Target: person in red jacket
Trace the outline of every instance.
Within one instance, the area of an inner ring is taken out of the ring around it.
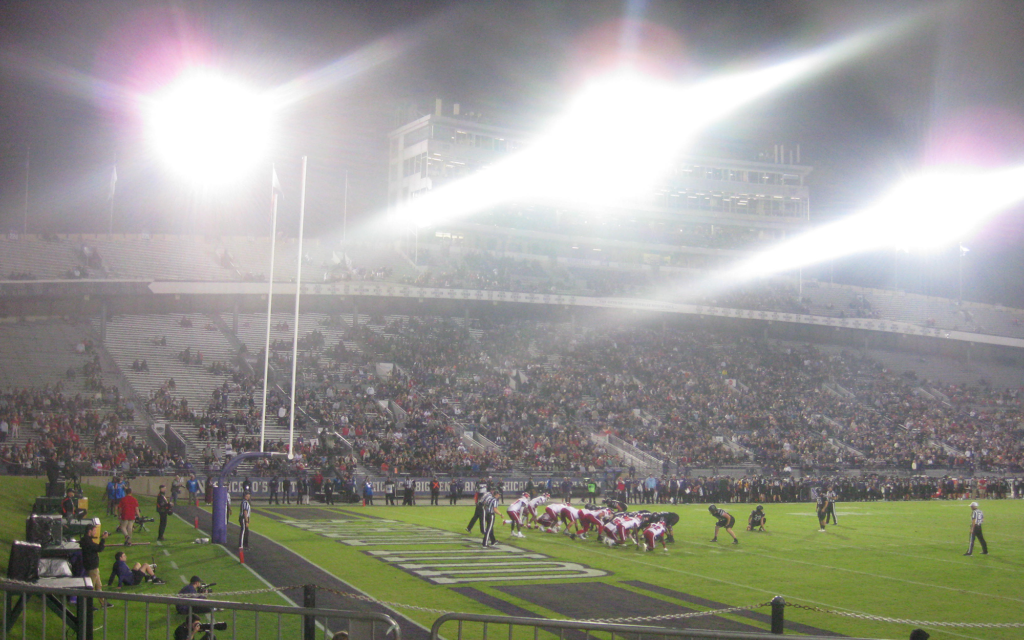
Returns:
[[[121,500],[118,507],[120,514],[120,523],[117,530],[122,532],[125,537],[124,546],[130,546],[136,516],[138,512],[139,504],[136,499],[132,494],[131,487],[125,489],[126,495]]]

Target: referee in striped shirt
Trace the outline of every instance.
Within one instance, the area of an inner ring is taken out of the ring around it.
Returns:
[[[493,546],[497,542],[493,531],[496,518],[496,510],[498,502],[497,498],[489,491],[484,491],[479,498],[478,503],[481,507],[483,522],[483,529],[484,533],[482,543],[483,547]]]
[[[247,490],[243,495],[243,499],[240,504],[239,521],[240,533],[238,545],[240,549],[247,549],[249,546],[249,525],[251,509],[250,498],[250,494]]]
[[[968,551],[963,555],[970,556],[973,554],[975,538],[980,542],[982,549],[982,555],[988,555],[986,542],[982,532],[982,527],[984,519],[984,515],[977,502],[972,502],[970,506],[972,510],[971,519],[970,539]]]
[[[837,494],[834,486],[830,486],[826,494],[826,501],[827,499],[825,514],[826,514],[825,521],[827,525],[830,517],[831,517],[833,524],[838,525],[838,520],[835,511],[835,504],[837,500]]]

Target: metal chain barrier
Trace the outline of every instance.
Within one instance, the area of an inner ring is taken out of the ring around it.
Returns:
[[[1024,622],[991,623],[948,622],[915,620],[836,610],[813,606],[787,602],[786,607],[849,618],[921,627],[958,628],[982,628],[1001,629],[1024,628]],[[654,616],[588,619],[578,621],[587,622],[617,624],[642,623],[704,617],[757,609],[770,606],[771,600],[759,604],[677,614],[670,614]],[[347,592],[323,586],[317,585],[317,590],[347,598],[388,607],[405,609],[443,615],[454,612],[444,610],[397,602],[379,600],[369,596]],[[204,594],[166,594],[180,598],[197,598],[252,595],[302,589],[306,586],[301,584],[252,590],[235,591]],[[6,584],[30,586],[39,586],[35,583],[8,579],[0,579]]]
[[[822,613],[872,621],[893,623],[921,627],[986,628],[1002,629],[1007,628],[1024,628],[1024,623],[975,623],[923,621],[848,612],[826,609],[820,607],[796,604],[787,602],[785,606]],[[759,604],[677,614],[670,614],[654,616],[590,619],[579,621],[588,622],[618,624],[643,623],[694,618],[735,613],[742,611],[760,609],[771,605],[771,600]],[[452,613],[450,611],[396,602],[383,601],[367,596],[345,592],[327,587],[318,586],[318,590],[324,591],[347,598],[394,608],[400,608],[442,615]]]
[[[701,617],[761,608],[770,605],[770,601],[754,605],[733,607],[708,611],[641,617],[637,617],[610,619],[596,619],[578,620],[583,622],[618,623],[628,623]],[[327,587],[317,586],[318,590],[325,591],[333,594],[352,599],[389,607],[407,609],[443,615],[454,612],[446,610],[437,609],[395,602],[383,601],[367,596],[345,592]]]
[[[826,609],[821,607],[804,605],[786,602],[786,607],[790,607],[822,613],[858,619],[907,625],[919,627],[983,628],[1003,629],[1008,628],[1024,628],[1024,622],[1008,623],[982,623],[948,622],[912,620],[874,615]]]
[[[372,597],[338,590],[328,587],[317,585],[317,590],[352,599],[394,608],[401,608],[443,615],[454,612],[446,610],[437,609],[395,602],[383,601],[378,600]]]
[[[634,617],[603,619],[587,619],[582,621],[588,622],[609,623],[613,624],[634,623],[639,623],[656,621],[703,617],[737,612],[747,610],[752,610],[764,607],[770,606],[772,602],[768,601],[760,604],[745,606],[738,606],[706,611],[702,611],[679,614],[671,614],[655,616]]]
[[[253,590],[221,592],[209,592],[201,594],[174,594],[175,597],[192,598],[205,598],[214,599],[224,596],[229,596],[252,595],[266,593],[270,593],[304,588],[304,585],[295,585],[280,587],[275,587]]]

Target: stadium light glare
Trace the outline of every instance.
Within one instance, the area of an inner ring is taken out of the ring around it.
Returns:
[[[244,175],[265,157],[271,140],[272,104],[265,96],[239,82],[207,70],[196,70],[182,76],[162,91],[145,101],[144,111],[149,138],[156,153],[173,171],[188,181],[201,186],[220,185],[232,182]]]
[[[912,23],[908,18],[883,28],[856,34],[778,64],[721,75],[686,85],[645,75],[626,67],[590,82],[564,111],[529,148],[489,167],[402,204],[385,223],[390,228],[424,227],[459,219],[508,201],[528,201],[575,206],[613,205],[650,197],[674,161],[703,130],[773,92],[806,79],[867,50],[884,38]]]
[[[992,217],[1024,199],[1024,165],[992,171],[974,168],[940,168],[923,171],[902,181],[864,211],[782,243],[743,262],[724,274],[717,284],[723,286],[789,271],[833,259],[874,250],[896,247],[908,251],[929,251],[958,242]]]

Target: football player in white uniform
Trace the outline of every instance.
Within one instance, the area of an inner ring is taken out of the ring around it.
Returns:
[[[526,538],[522,531],[524,513],[528,510],[528,505],[531,499],[528,493],[523,493],[522,496],[512,503],[507,510],[508,520],[504,520],[504,524],[512,524],[512,537]]]
[[[660,540],[664,550],[667,554],[666,537],[668,530],[667,525],[661,521],[656,521],[648,526],[643,532],[643,537],[645,542],[644,549],[647,553],[654,550],[656,541]]]
[[[524,520],[526,520],[527,528],[534,528],[534,526],[539,526],[538,523],[537,508],[546,502],[550,497],[548,493],[543,493],[534,498],[528,500],[524,514]]]

